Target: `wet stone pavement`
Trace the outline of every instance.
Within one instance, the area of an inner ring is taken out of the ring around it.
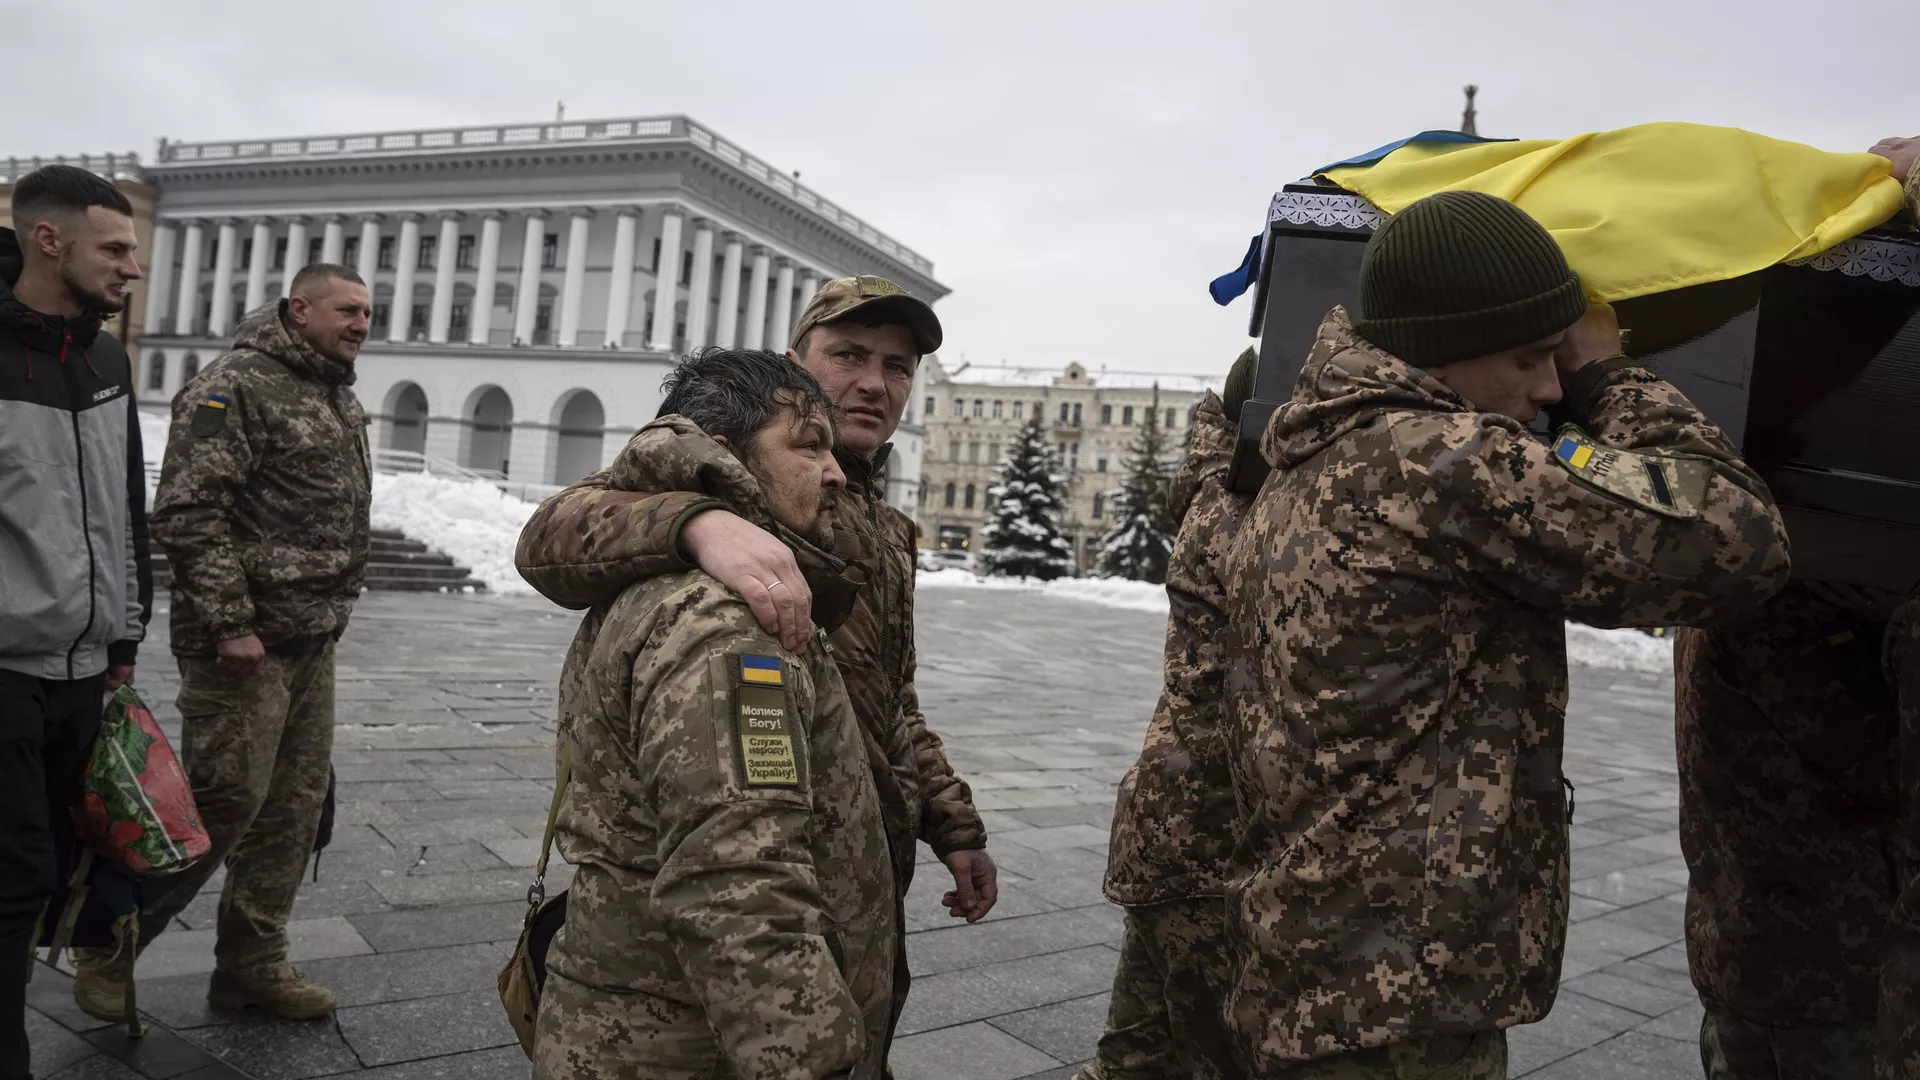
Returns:
[[[529,1071],[495,996],[494,978],[516,938],[550,792],[555,677],[578,618],[534,598],[376,594],[365,595],[338,653],[338,821],[334,840],[297,904],[291,937],[297,966],[341,997],[336,1017],[309,1023],[250,1020],[212,1010],[205,1003],[219,877],[140,961],[139,1002],[157,1026],[138,1043],[75,1010],[65,974],[39,965],[31,992],[36,1076],[92,1080],[353,1077],[369,1080],[521,1080]],[[985,815],[1002,881],[999,907],[978,926],[953,925],[937,901],[951,881],[925,850],[908,909],[914,986],[891,1062],[900,1080],[1066,1077],[1095,1051],[1123,922],[1099,892],[1115,785],[1135,756],[1156,695],[1163,620],[1156,615],[1002,590],[926,589],[918,600],[921,701]],[[1560,1001],[1547,1021],[1511,1033],[1512,1074],[1549,1080],[1700,1076],[1696,1039],[1700,1016],[1681,945],[1685,870],[1678,850],[1670,679],[1576,668],[1566,770],[1579,788],[1573,836],[1574,905]],[[140,678],[176,740],[175,687],[160,610]]]

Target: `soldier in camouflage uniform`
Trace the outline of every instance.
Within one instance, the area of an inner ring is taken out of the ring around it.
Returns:
[[[1106,1027],[1095,1062],[1081,1073],[1082,1080],[1158,1080],[1179,1075],[1210,1080],[1232,1073],[1232,1059],[1210,1060],[1228,1045],[1219,1017],[1228,964],[1221,895],[1238,825],[1229,772],[1222,688],[1227,599],[1220,570],[1249,499],[1224,486],[1237,437],[1240,408],[1251,391],[1255,356],[1250,347],[1233,365],[1222,398],[1209,392],[1197,409],[1186,461],[1170,483],[1170,504],[1180,526],[1166,574],[1170,613],[1164,656],[1164,687],[1140,757],[1121,783],[1112,829],[1104,893],[1128,910]]]
[[[1690,870],[1686,939],[1693,980],[1707,1009],[1700,1034],[1703,1061],[1709,1080],[1779,1080],[1783,1078],[1863,1078],[1874,1072],[1875,1042],[1883,1026],[1891,1036],[1882,1076],[1920,1076],[1920,1040],[1910,1034],[1918,984],[1912,979],[1895,904],[1908,873],[1901,824],[1900,726],[1888,677],[1898,675],[1908,650],[1898,646],[1912,626],[1903,621],[1888,635],[1888,617],[1900,598],[1829,583],[1795,581],[1753,619],[1709,629],[1683,629],[1676,634],[1675,657],[1682,842]],[[1872,149],[1893,161],[1895,178],[1904,180],[1909,213],[1920,211],[1920,171],[1911,167],[1920,141],[1890,138]],[[1897,661],[1883,672],[1882,653]]]
[[[870,579],[849,619],[832,632],[833,654],[866,737],[886,821],[898,892],[903,902],[915,869],[917,839],[927,842],[956,879],[944,902],[953,915],[975,922],[991,908],[998,892],[984,828],[967,784],[956,776],[917,702],[913,607],[917,529],[911,518],[884,502],[884,474],[892,435],[903,411],[920,356],[938,348],[942,332],[931,308],[881,278],[863,277],[829,281],[800,316],[788,357],[813,373],[841,411],[835,453],[848,483],[833,493],[836,546],[868,565]],[[696,488],[643,487],[626,489],[604,470],[545,500],[523,531],[515,558],[522,576],[548,599],[574,609],[602,604],[635,581],[699,566],[744,597],[768,632],[778,634],[790,650],[807,642],[805,586],[783,548],[764,558],[766,535]],[[895,1019],[909,989],[903,907],[896,917]]]
[[[1234,782],[1245,828],[1226,908],[1237,968],[1226,1011],[1249,1074],[1274,1078],[1505,1077],[1505,1028],[1544,1017],[1556,995],[1568,912],[1568,804],[1561,764],[1567,687],[1563,619],[1608,626],[1688,623],[1761,602],[1784,583],[1789,569],[1785,532],[1767,491],[1714,426],[1673,387],[1622,355],[1611,309],[1586,304],[1578,281],[1547,232],[1511,204],[1477,193],[1445,192],[1406,207],[1374,235],[1362,260],[1359,321],[1337,308],[1325,321],[1292,395],[1266,430],[1262,452],[1274,469],[1243,524],[1228,563],[1232,636],[1227,682]],[[1558,404],[1563,425],[1550,446],[1526,430],[1540,407]]]
[[[832,455],[831,406],[811,376],[772,352],[715,350],[691,358],[670,377],[665,415],[639,431],[606,473],[620,488],[694,490],[782,539],[812,582],[814,637],[796,653],[763,630],[741,597],[698,568],[648,577],[588,613],[570,649],[561,681],[561,735],[571,766],[555,829],[560,851],[579,868],[569,895],[567,919],[549,951],[533,1057],[536,1080],[642,1080],[721,1077],[876,1078],[882,1074],[895,961],[895,887],[880,803],[861,730],[826,637],[849,612],[861,575],[823,549],[832,539],[831,492],[845,483]]]
[[[1909,596],[1893,615],[1885,633],[1882,656],[1883,667],[1895,700],[1899,767],[1899,834],[1895,849],[1895,899],[1882,945],[1875,1076],[1882,1080],[1903,1080],[1920,1075],[1920,596]],[[1886,157],[1893,163],[1893,175],[1904,182],[1908,213],[1920,220],[1920,137],[1884,139],[1869,151]]]
[[[171,643],[181,670],[182,757],[213,850],[188,870],[148,882],[139,943],[148,945],[189,903],[218,867],[227,866],[217,922],[216,959],[208,1000],[221,1007],[258,1007],[287,1018],[317,1017],[333,1010],[334,994],[300,979],[288,962],[287,924],[325,802],[334,721],[334,649],[361,589],[369,548],[370,463],[364,413],[353,392],[354,364],[371,312],[368,290],[352,269],[316,263],[297,274],[289,298],[246,315],[230,350],[180,390],[173,403],[173,421],[152,517],[152,532],[172,564]],[[92,1016],[119,1019],[130,958],[82,957],[75,997]]]
[[[1710,1080],[1834,1077],[1863,1080],[1871,1074],[1879,993],[1882,938],[1896,893],[1899,757],[1892,699],[1879,666],[1884,623],[1796,581],[1754,618],[1710,629],[1682,628],[1674,639],[1682,843],[1690,871],[1686,925],[1689,966],[1704,1005],[1701,1050]]]

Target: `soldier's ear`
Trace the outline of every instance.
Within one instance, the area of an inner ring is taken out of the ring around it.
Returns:
[[[725,435],[721,434],[716,434],[711,436],[714,441],[722,445],[728,445],[729,441]]]

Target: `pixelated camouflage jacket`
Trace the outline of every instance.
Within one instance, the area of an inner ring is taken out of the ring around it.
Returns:
[[[1877,1014],[1882,940],[1895,893],[1900,755],[1892,699],[1878,664],[1883,625],[1863,624],[1795,582],[1750,619],[1709,629],[1680,629],[1675,640],[1675,674],[1681,841],[1690,872],[1686,940],[1693,980],[1707,1006],[1753,1022],[1779,1026],[1848,1023]]]
[[[925,839],[938,855],[986,846],[986,833],[967,784],[953,773],[940,738],[928,726],[914,686],[917,658],[913,628],[914,580],[917,530],[911,519],[883,502],[875,479],[880,466],[837,450],[849,486],[834,497],[834,518],[840,546],[849,554],[878,553],[868,568],[873,576],[850,620],[833,634],[834,652],[857,714],[884,755],[893,780],[881,783],[903,891],[912,880],[915,838]],[[691,568],[679,541],[684,522],[715,503],[699,492],[620,487],[603,470],[546,499],[521,533],[515,563],[522,576],[548,599],[567,607],[589,607],[638,579]]]
[[[1195,895],[1218,895],[1224,887],[1225,868],[1237,836],[1237,819],[1229,771],[1223,691],[1227,598],[1221,568],[1250,498],[1228,490],[1224,481],[1237,437],[1218,396],[1209,391],[1197,409],[1187,458],[1170,484],[1170,504],[1181,526],[1168,564],[1167,583],[1170,610],[1163,664],[1164,685],[1139,758],[1121,783],[1111,834],[1104,894],[1116,903],[1140,906]]]
[[[343,632],[361,588],[369,551],[370,462],[365,415],[352,389],[354,367],[321,356],[285,324],[283,300],[249,312],[237,330],[234,347],[183,387],[173,400],[171,429],[151,519],[152,537],[165,549],[172,569],[171,644],[176,655],[211,655],[219,641],[255,634],[266,644]]]
[[[582,1054],[602,1066],[660,1050],[635,1032],[648,1024],[643,994],[703,1008],[731,1077],[824,1077],[851,1068],[855,1077],[878,1078],[891,1009],[896,895],[880,806],[861,732],[823,631],[803,655],[789,653],[761,629],[745,602],[701,571],[689,570],[647,577],[587,614],[566,659],[561,686],[561,731],[572,747],[572,770],[557,822],[557,848],[576,867],[566,922],[548,957],[551,972],[631,1005],[609,1007],[630,1014]],[[613,482],[695,487],[750,520],[771,527],[756,481],[734,457],[683,417],[668,417],[643,427],[607,472]],[[782,530],[814,589],[816,619],[829,628],[851,608],[853,571]]]
[[[1262,452],[1274,469],[1243,524],[1228,561],[1232,642],[1227,680],[1236,793],[1247,819],[1228,900],[1228,924],[1243,961],[1228,1000],[1229,1019],[1255,1071],[1417,1035],[1486,1031],[1544,1017],[1556,994],[1568,909],[1568,809],[1561,766],[1567,684],[1563,619],[1607,626],[1684,624],[1758,604],[1782,586],[1790,570],[1785,532],[1767,489],[1713,426],[1670,385],[1640,366],[1601,366],[1567,411],[1599,448],[1566,461],[1508,417],[1477,411],[1431,376],[1361,340],[1339,308],[1323,324],[1291,398],[1268,425]],[[1659,514],[1573,476],[1592,462],[1669,471],[1700,502],[1696,517]],[[1659,455],[1659,460],[1613,457],[1605,447]]]
[[[1920,730],[1920,596],[1912,596],[1898,607],[1886,628],[1882,649],[1883,668],[1895,703],[1899,776],[1899,821],[1894,860],[1895,897],[1881,944],[1876,1080],[1903,1080],[1920,1075]]]

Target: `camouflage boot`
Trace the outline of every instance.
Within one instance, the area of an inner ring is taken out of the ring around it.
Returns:
[[[125,1018],[127,984],[132,974],[133,962],[124,951],[76,948],[71,951],[75,972],[73,991],[75,1003],[85,1014],[100,1020],[118,1022]]]
[[[292,1020],[310,1020],[330,1015],[337,1005],[333,991],[305,981],[288,966],[275,972],[242,976],[216,970],[209,983],[208,1002],[217,1008],[235,1010],[262,1009],[280,1018]]]

